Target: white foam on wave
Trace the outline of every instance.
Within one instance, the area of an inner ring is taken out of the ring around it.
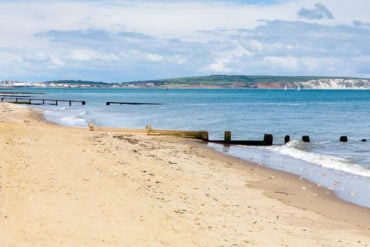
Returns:
[[[79,115],[81,116],[85,116],[89,114],[89,112],[87,109],[86,111],[80,112]]]
[[[60,121],[63,125],[74,126],[87,126],[87,120],[79,117],[73,116],[71,116],[61,117]]]
[[[353,174],[366,177],[370,177],[370,170],[363,167],[355,164],[351,164],[350,161],[344,158],[321,154],[311,152],[307,152],[303,150],[306,144],[300,141],[294,140],[285,145],[279,146],[274,146],[269,149],[279,153],[317,165],[327,168],[329,168]]]

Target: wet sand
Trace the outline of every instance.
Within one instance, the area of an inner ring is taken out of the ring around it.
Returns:
[[[295,176],[272,170],[215,152],[200,142],[164,136],[147,136],[145,131],[103,129],[90,131],[86,128],[73,128],[58,126],[44,122],[40,114],[20,106],[0,102],[0,246],[296,246],[370,246],[370,210],[339,200],[328,190],[302,180]]]

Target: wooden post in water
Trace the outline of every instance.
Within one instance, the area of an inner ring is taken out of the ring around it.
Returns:
[[[285,144],[289,142],[290,140],[290,136],[288,135],[287,134],[284,138],[284,140]]]
[[[209,136],[208,131],[202,131],[202,141],[204,141],[208,142],[209,138]]]
[[[310,137],[308,136],[302,136],[302,141],[305,142],[310,142]]]
[[[231,141],[231,131],[225,131],[224,134],[224,141],[228,141],[227,142]]]
[[[348,141],[348,137],[346,136],[341,136],[340,138],[340,142],[347,142]]]
[[[271,134],[264,134],[263,144],[264,143],[266,145],[272,145],[273,143],[273,135]]]
[[[147,134],[151,134],[150,133],[152,129],[151,125],[146,125]]]

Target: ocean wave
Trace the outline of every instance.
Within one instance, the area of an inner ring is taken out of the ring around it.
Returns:
[[[366,177],[370,177],[370,169],[361,166],[356,164],[352,164],[349,159],[323,154],[319,154],[317,153],[304,151],[305,145],[313,145],[311,144],[304,143],[300,141],[294,140],[284,145],[271,147],[270,149],[275,152],[295,158],[301,160],[321,166],[327,168],[329,168],[357,175]]]
[[[81,116],[85,116],[89,114],[89,111],[87,110],[85,111],[84,111],[78,114]]]
[[[87,120],[79,117],[73,116],[72,116],[61,117],[60,121],[63,125],[74,126],[79,126],[79,127],[83,126],[87,126]]]

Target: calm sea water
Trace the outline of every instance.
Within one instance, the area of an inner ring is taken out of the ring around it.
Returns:
[[[160,129],[208,130],[212,139],[222,139],[224,130],[231,130],[233,139],[260,140],[266,132],[274,135],[274,145],[270,147],[243,147],[235,146],[228,148],[216,145],[210,145],[217,150],[273,168],[290,172],[331,189],[341,198],[363,206],[370,207],[370,91],[363,90],[254,90],[241,90],[235,89],[217,90],[195,89],[74,89],[29,89],[29,91],[45,92],[44,98],[86,100],[86,106],[75,104],[69,107],[67,103],[56,106],[38,106],[44,110],[47,119],[62,125],[86,127],[89,121],[96,125],[116,127],[143,128],[147,125]],[[105,105],[105,101],[117,101],[151,103],[158,103],[162,105]],[[311,143],[303,143],[300,138],[304,135],[310,135]],[[292,141],[283,146],[284,135],[290,135]],[[345,143],[338,142],[341,135],[348,136],[349,141]],[[368,142],[361,142],[365,138]]]

